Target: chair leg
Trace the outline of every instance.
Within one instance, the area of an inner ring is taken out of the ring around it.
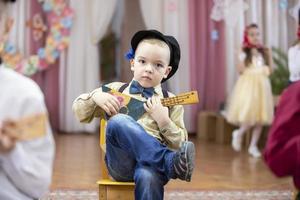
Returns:
[[[99,200],[107,200],[107,187],[102,185],[99,185]]]

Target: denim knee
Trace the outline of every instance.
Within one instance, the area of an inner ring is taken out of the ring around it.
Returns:
[[[134,120],[129,116],[124,114],[119,114],[121,113],[117,114],[111,117],[107,122],[107,128],[116,127],[123,126],[124,124],[125,123],[129,121],[130,121]]]
[[[150,167],[146,166],[140,166],[136,168],[134,176],[135,186],[135,199],[140,200],[163,200],[164,192],[164,184],[166,183],[162,177],[154,170]]]
[[[138,168],[136,172],[135,173],[134,177],[135,183],[144,188],[151,188],[156,185],[160,183],[157,182],[159,182],[157,174],[152,171],[152,170],[145,168]]]
[[[107,121],[106,131],[107,129],[107,131],[111,131],[111,130],[119,128],[124,126],[124,122],[125,123],[133,119],[129,116],[124,114],[117,114],[113,116]]]

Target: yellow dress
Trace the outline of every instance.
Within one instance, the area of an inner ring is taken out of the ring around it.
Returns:
[[[261,55],[257,56],[253,56],[252,62],[244,71],[239,77],[235,85],[232,93],[230,97],[227,109],[227,120],[231,123],[238,125],[245,124],[249,125],[253,125],[257,124],[266,125],[271,124],[273,117],[273,99],[270,82],[268,77],[270,73],[269,69],[264,63],[264,61]]]

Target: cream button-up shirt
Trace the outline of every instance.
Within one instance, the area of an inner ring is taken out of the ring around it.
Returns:
[[[169,114],[171,121],[170,123],[160,129],[155,121],[147,112],[137,121],[145,130],[149,134],[156,138],[167,146],[172,149],[178,149],[182,141],[186,141],[188,138],[187,132],[185,128],[183,116],[184,112],[182,105],[177,105],[169,108]],[[94,118],[103,116],[104,111],[98,106],[95,103],[92,99],[93,94],[98,91],[102,92],[101,87],[89,93],[82,94],[74,100],[73,105],[73,110],[80,122],[88,123]],[[128,87],[123,91],[123,93],[142,101],[146,101],[146,99],[139,94],[130,94],[129,91],[130,83]],[[115,82],[105,85],[110,88],[118,91],[121,86],[125,84],[121,82]],[[160,84],[154,88],[154,95],[163,98],[162,89]],[[176,96],[170,93],[169,92],[169,97]]]

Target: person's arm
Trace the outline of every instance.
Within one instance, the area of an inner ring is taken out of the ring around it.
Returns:
[[[93,98],[92,98],[95,93],[102,92],[101,89],[96,89],[90,93],[86,93],[82,94],[75,99],[72,106],[72,109],[75,115],[80,122],[88,123],[92,121],[94,117],[99,117],[104,114],[103,113],[103,112],[99,106],[94,102]]]
[[[269,74],[271,74],[273,70],[273,64],[272,53],[272,49],[270,48],[266,48],[266,51],[265,49],[267,56],[269,65],[268,63],[268,66],[269,70]]]
[[[161,134],[164,139],[165,142],[166,140],[167,145],[173,149],[177,149],[180,147],[180,143],[187,140],[188,139],[187,132],[184,125],[184,119],[183,121],[184,112],[183,107],[184,106],[180,105],[173,106],[170,110],[166,107],[162,106],[159,96],[154,98],[148,99],[148,100],[144,105],[145,110],[146,110],[157,123]]]
[[[104,92],[103,93],[101,88],[97,88],[99,89],[96,89],[90,93],[86,93],[81,95],[74,100],[73,105],[72,107],[73,111],[80,122],[88,123],[92,121],[94,117],[103,117],[105,113],[110,116],[117,114],[120,108],[120,103],[116,97],[108,93]],[[113,83],[106,85],[108,87],[114,89],[120,85],[120,83]]]
[[[240,73],[238,74],[242,74],[244,71],[246,67],[245,63],[246,55],[241,48],[237,53],[236,57],[236,61],[237,65],[236,64],[237,71]]]
[[[8,152],[2,153],[0,155],[0,160],[2,168],[7,177],[9,178],[15,187],[23,193],[33,198],[37,198],[41,197],[44,193],[48,191],[49,186],[51,182],[52,173],[52,169],[54,154],[54,143],[51,129],[47,120],[47,125],[45,129],[45,136],[27,141],[17,141],[13,149]],[[20,113],[21,117],[29,116],[34,114],[47,113],[44,103],[44,98],[37,96],[25,97],[20,106]]]
[[[270,130],[264,154],[265,159],[267,164],[274,173],[278,176],[285,176],[289,175],[293,176],[295,181],[298,180],[298,187],[300,188],[300,133],[299,125],[300,119],[300,82],[290,85],[282,95],[277,109],[274,121]]]
[[[178,106],[173,106],[170,110],[170,123],[166,124],[166,125],[160,128],[161,133],[168,145],[169,146],[174,149],[178,149],[180,147],[180,143],[188,140],[188,136],[187,131],[184,124],[184,109],[182,105],[176,105]]]

